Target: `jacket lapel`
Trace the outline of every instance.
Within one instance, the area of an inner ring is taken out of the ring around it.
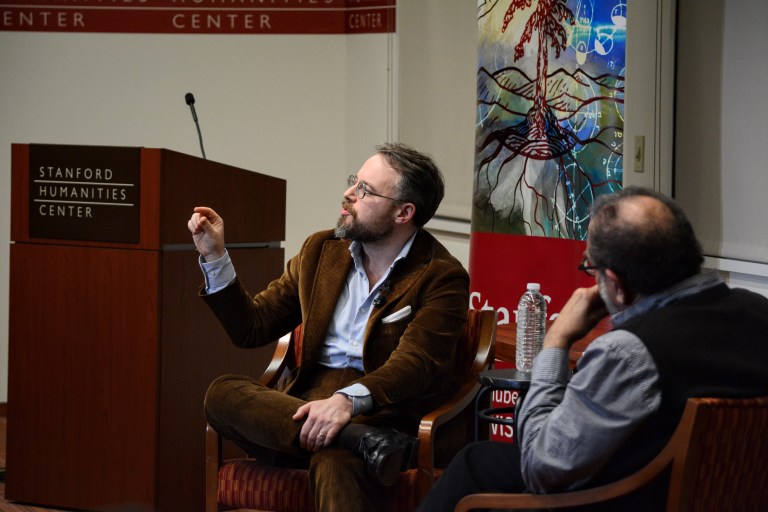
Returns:
[[[305,310],[307,315],[304,319],[304,333],[302,357],[302,363],[311,364],[318,359],[318,352],[322,347],[340,294],[346,283],[347,276],[352,265],[352,259],[349,253],[349,242],[337,239],[332,239],[324,242],[318,263],[309,303]]]

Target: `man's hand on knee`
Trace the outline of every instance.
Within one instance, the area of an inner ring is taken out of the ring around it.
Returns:
[[[305,420],[300,433],[300,444],[302,448],[311,451],[316,451],[321,448],[328,446],[333,442],[341,429],[351,421],[352,404],[343,394],[336,394],[326,399],[309,402],[299,408],[292,418],[297,421]]]

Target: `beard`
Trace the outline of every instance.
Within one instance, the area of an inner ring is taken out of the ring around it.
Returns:
[[[340,216],[335,229],[335,235],[337,238],[366,243],[376,242],[385,238],[391,234],[393,230],[393,225],[389,217],[381,217],[377,220],[365,222],[358,219],[356,213],[349,204],[343,204],[344,208],[350,213],[346,216]]]
[[[599,294],[605,305],[610,315],[613,315],[621,311],[621,308],[611,299],[605,286],[603,279],[598,279],[598,286]]]

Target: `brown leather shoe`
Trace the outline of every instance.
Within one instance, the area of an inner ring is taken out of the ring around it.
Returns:
[[[400,472],[409,468],[413,465],[417,451],[418,440],[395,429],[386,427],[373,429],[365,434],[360,438],[358,451],[366,462],[369,471],[383,486],[392,486],[396,481]]]

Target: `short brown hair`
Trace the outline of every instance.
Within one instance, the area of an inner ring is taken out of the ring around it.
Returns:
[[[414,224],[419,227],[423,226],[432,218],[444,196],[444,180],[441,172],[431,157],[414,149],[407,145],[400,143],[383,143],[376,146],[377,153],[382,155],[386,163],[396,171],[400,177],[397,187],[397,202],[409,202],[415,204]]]

